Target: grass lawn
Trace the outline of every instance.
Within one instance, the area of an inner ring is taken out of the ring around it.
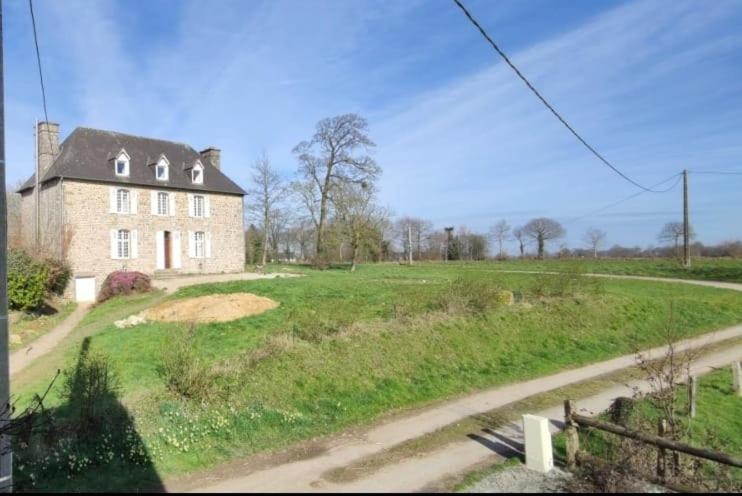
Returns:
[[[62,303],[52,307],[47,308],[53,311],[39,314],[26,314],[22,312],[12,312],[15,314],[11,319],[9,333],[18,337],[20,341],[10,341],[10,351],[12,352],[25,347],[30,343],[48,332],[58,325],[68,317],[76,307],[76,303]]]
[[[230,322],[198,325],[187,343],[193,370],[203,369],[209,374],[200,398],[187,400],[169,391],[160,366],[182,324],[150,323],[123,330],[111,326],[112,321],[135,312],[162,297],[155,294],[115,300],[96,307],[60,350],[15,379],[14,390],[22,400],[41,390],[57,367],[69,365],[77,354],[82,336],[91,335],[90,349],[107,353],[119,372],[120,386],[117,399],[147,451],[147,461],[136,466],[122,457],[68,473],[45,468],[35,475],[37,489],[146,489],[155,485],[158,479],[205,468],[229,458],[283,447],[293,442],[373,421],[383,414],[632,352],[635,346],[646,347],[661,344],[661,331],[667,324],[672,302],[674,322],[679,336],[689,336],[742,322],[742,293],[676,284],[503,273],[486,264],[366,265],[353,274],[340,268],[319,272],[303,268],[307,277],[212,284],[183,288],[173,298],[248,291],[281,302],[280,307],[258,316]],[[514,292],[516,305],[482,306],[482,296],[497,287]],[[32,454],[17,454],[27,465],[17,479],[28,482],[28,467],[43,468]],[[58,383],[50,393],[47,406],[66,411]],[[465,311],[442,304],[451,300],[472,304]]]
[[[578,268],[584,272],[623,275],[632,275],[733,282],[742,283],[742,259],[720,258],[693,258],[691,268],[685,269],[678,261],[671,259],[587,259],[567,259],[527,260],[513,259],[491,262],[494,267],[511,270],[569,271]]]

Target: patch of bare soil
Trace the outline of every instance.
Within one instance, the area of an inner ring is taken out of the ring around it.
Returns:
[[[146,310],[144,316],[146,320],[174,322],[196,322],[201,323],[224,322],[260,314],[279,306],[279,303],[268,298],[248,293],[233,293],[231,294],[210,295],[169,301]]]

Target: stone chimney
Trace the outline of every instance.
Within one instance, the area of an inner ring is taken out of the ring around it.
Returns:
[[[208,162],[217,169],[220,169],[220,156],[221,150],[217,148],[213,147],[209,147],[199,152],[203,160]]]
[[[50,167],[59,154],[59,124],[48,122],[38,122],[37,135],[37,150],[39,174],[39,178],[43,177],[46,172]]]

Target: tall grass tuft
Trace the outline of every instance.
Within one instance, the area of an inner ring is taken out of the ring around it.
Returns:
[[[188,329],[180,328],[174,329],[168,334],[162,346],[161,361],[158,371],[170,391],[177,395],[187,399],[202,401],[209,399],[214,393],[212,386],[214,378],[208,365],[205,360],[195,347],[195,325],[191,324]]]

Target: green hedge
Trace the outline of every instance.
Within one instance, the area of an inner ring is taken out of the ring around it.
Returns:
[[[8,299],[9,307],[14,310],[30,311],[40,307],[43,303],[46,296],[51,293],[62,294],[69,280],[70,274],[69,268],[62,262],[54,260],[37,261],[26,252],[19,250],[11,250],[8,255]]]

